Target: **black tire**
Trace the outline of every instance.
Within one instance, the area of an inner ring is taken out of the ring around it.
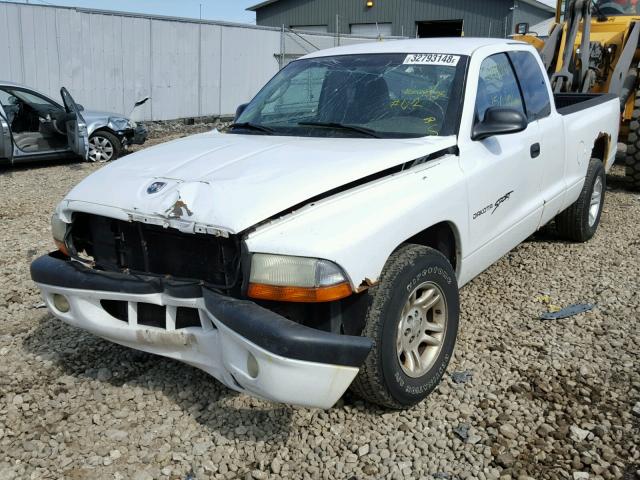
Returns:
[[[577,201],[567,209],[558,215],[555,220],[558,233],[565,239],[577,242],[585,242],[591,239],[597,230],[600,220],[604,203],[606,190],[606,177],[604,167],[601,160],[594,158],[590,160],[590,162],[584,185]],[[599,178],[601,185],[601,192],[597,214],[593,220],[590,220],[590,208],[595,185]]]
[[[634,109],[632,113],[632,120],[629,126],[629,131],[626,143],[627,149],[625,159],[625,171],[627,179],[631,188],[636,190],[640,190],[640,91],[638,91],[634,105]]]
[[[352,391],[367,401],[386,407],[396,409],[408,408],[422,401],[439,383],[453,354],[458,328],[459,306],[459,294],[455,272],[446,257],[436,250],[419,245],[407,244],[393,253],[383,271],[378,285],[369,291],[372,298],[366,316],[366,323],[362,334],[374,340],[374,346],[351,387]],[[426,283],[439,287],[445,302],[446,329],[440,335],[441,344],[427,372],[414,379],[405,373],[400,361],[396,344],[397,335],[403,309],[415,288]]]
[[[116,136],[109,132],[104,130],[98,130],[91,135],[89,139],[90,152],[88,160],[91,162],[106,162],[115,160],[121,156],[123,147],[121,142]],[[95,150],[101,146],[103,147],[102,153]],[[110,156],[106,157],[103,155],[107,152]],[[92,152],[97,152],[95,156]]]

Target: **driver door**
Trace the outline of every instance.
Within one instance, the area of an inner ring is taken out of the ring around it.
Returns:
[[[543,205],[540,189],[540,181],[543,174],[539,162],[535,160],[539,153],[541,139],[538,123],[533,120],[523,132],[496,136],[470,142],[464,149],[462,156],[471,210],[469,214],[469,250],[472,270],[481,271],[535,231],[540,219]],[[506,54],[502,53],[484,58],[479,73],[475,111],[475,122],[481,121],[489,107],[509,107],[525,112],[524,101],[514,72]]]
[[[12,96],[3,90],[0,90],[0,160],[7,160],[11,162],[13,155],[13,142],[11,132],[11,120],[5,109],[5,105],[9,107],[9,100]]]
[[[78,107],[73,98],[65,87],[62,87],[60,92],[67,114],[69,114],[69,119],[65,121],[69,146],[72,151],[86,160],[88,158],[89,146],[88,132],[86,123]]]

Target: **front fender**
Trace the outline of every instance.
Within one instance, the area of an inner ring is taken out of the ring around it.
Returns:
[[[246,237],[247,251],[321,258],[330,260],[341,266],[347,274],[354,289],[374,283],[378,280],[388,258],[399,245],[431,226],[443,222],[449,222],[463,239],[467,235],[467,196],[463,175],[460,169],[457,155],[448,155],[308,205],[286,216],[261,225]]]

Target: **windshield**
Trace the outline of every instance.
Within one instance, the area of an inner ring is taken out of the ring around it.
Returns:
[[[232,133],[250,133],[304,136],[374,136],[384,138],[405,138],[456,134],[463,80],[467,57],[454,55],[430,54],[368,54],[316,58],[294,61],[278,73],[259,93],[236,120]]]
[[[640,15],[640,2],[637,0],[598,0],[596,3],[596,13],[600,13],[607,16]]]

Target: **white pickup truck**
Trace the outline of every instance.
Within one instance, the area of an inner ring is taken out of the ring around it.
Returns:
[[[206,371],[232,389],[271,400],[305,406],[330,408],[349,387],[369,401],[392,408],[407,408],[421,401],[438,384],[453,354],[459,318],[459,288],[551,220],[564,237],[578,242],[590,239],[598,226],[605,194],[605,173],[614,161],[618,131],[619,101],[608,95],[553,95],[537,53],[529,45],[505,40],[464,38],[394,41],[319,51],[293,62],[277,74],[249,104],[239,107],[234,125],[225,133],[215,131],[155,146],[105,166],[78,184],[58,206],[52,220],[53,236],[59,250],[34,261],[30,271],[52,313],[62,321],[119,344],[177,359]]]

